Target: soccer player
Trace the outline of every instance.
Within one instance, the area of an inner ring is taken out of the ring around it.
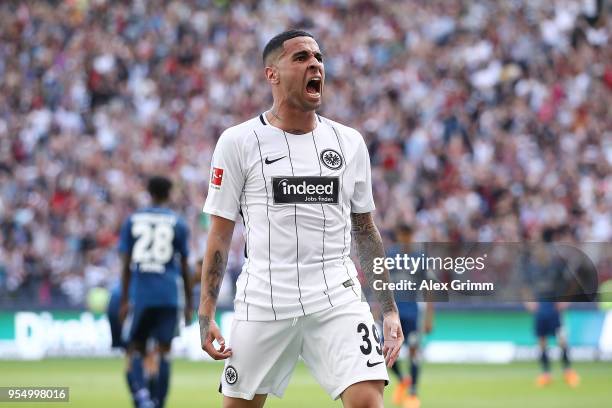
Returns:
[[[384,346],[382,345],[368,304],[363,302],[356,269],[350,258],[351,232],[355,241],[362,269],[370,284],[377,279],[388,283],[388,270],[378,275],[373,273],[374,258],[385,255],[380,235],[372,220],[373,202],[368,150],[362,137],[356,130],[319,116],[315,111],[320,107],[325,88],[323,56],[312,34],[291,29],[272,38],[263,51],[265,77],[272,89],[273,105],[271,109],[248,121],[228,129],[220,136],[212,160],[211,178],[204,211],[212,215],[204,260],[199,314],[202,348],[215,359],[226,359],[221,381],[224,407],[262,407],[268,394],[282,395],[300,355],[318,381],[333,399],[341,398],[345,407],[383,407],[383,387],[388,381],[385,363],[393,365],[403,340],[397,309],[392,292],[375,291],[383,313]],[[234,224],[240,214],[245,222],[246,259],[237,282],[231,344],[226,344],[214,320],[217,298],[225,270]],[[212,343],[215,339],[219,345],[218,350]]]
[[[183,306],[186,325],[191,321],[192,310],[190,280],[188,268],[188,229],[184,220],[167,206],[172,184],[168,178],[155,176],[148,181],[148,191],[152,200],[152,206],[135,212],[124,223],[121,229],[119,249],[122,257],[121,321],[127,316],[124,327],[128,341],[129,375],[137,408],[163,407],[167,396],[170,372],[169,354],[173,337],[178,333],[179,312]],[[156,389],[153,393],[149,392],[144,376],[143,361],[148,339],[154,339],[158,345],[160,357]],[[128,288],[133,291],[133,295],[128,297]]]
[[[561,323],[561,311],[567,307],[567,303],[555,301],[566,292],[565,286],[568,279],[566,275],[567,268],[564,262],[554,250],[551,244],[552,238],[552,231],[547,229],[543,232],[544,243],[531,244],[531,250],[525,262],[524,268],[527,276],[527,285],[525,291],[527,299],[536,301],[526,301],[525,306],[534,316],[534,328],[538,341],[540,352],[541,373],[536,380],[536,386],[541,387],[548,385],[553,381],[550,372],[550,361],[547,348],[547,337],[555,337],[561,350],[565,382],[573,388],[579,385],[579,376],[571,367],[568,342]]]
[[[429,334],[433,327],[433,320],[434,312],[433,303],[427,294],[423,294],[422,300],[426,300],[424,315],[424,319],[420,319],[421,311],[417,298],[418,293],[414,291],[403,291],[401,297],[396,296],[402,329],[409,350],[409,374],[404,373],[401,368],[399,359],[391,368],[399,381],[393,393],[392,402],[397,405],[401,405],[405,408],[420,408],[420,401],[417,394],[417,389],[420,371],[421,352],[420,347],[421,333]],[[393,259],[398,255],[420,256],[413,243],[413,229],[408,225],[402,224],[397,226],[395,233],[397,243],[389,249],[388,256]],[[426,278],[426,270],[421,267],[418,271],[391,269],[391,277],[393,281],[408,280],[414,281],[419,285],[422,280]]]
[[[125,352],[127,349],[127,345],[122,336],[122,331],[120,317],[121,282],[119,282],[111,289],[111,294],[107,308],[107,316],[111,331],[111,347],[120,349]],[[158,352],[157,345],[152,343],[148,344],[146,356],[143,360],[144,374],[149,392],[152,393],[157,389],[156,383],[158,375]],[[132,377],[130,371],[130,360],[126,352],[126,360],[125,373],[128,387],[130,391],[134,404],[136,405],[136,400],[134,400],[134,391]],[[133,291],[129,293],[132,295]]]

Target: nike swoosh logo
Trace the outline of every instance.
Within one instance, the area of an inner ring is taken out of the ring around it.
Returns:
[[[366,364],[368,368],[369,367],[373,367],[377,365],[381,364],[385,361],[381,361],[373,363],[372,363],[368,360]]]
[[[265,163],[266,164],[271,164],[280,160],[286,157],[287,156],[283,156],[281,157],[273,160],[269,160],[266,156]]]

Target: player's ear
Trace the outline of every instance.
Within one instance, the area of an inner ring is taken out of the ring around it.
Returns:
[[[265,67],[265,75],[268,82],[273,85],[278,84],[279,80],[279,75],[277,67],[273,65]]]

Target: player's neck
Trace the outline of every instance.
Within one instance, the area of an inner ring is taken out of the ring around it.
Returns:
[[[153,208],[154,207],[165,207],[167,202],[168,201],[162,200],[152,200],[151,204]]]
[[[304,134],[313,131],[316,127],[316,123],[317,119],[315,111],[311,111],[305,112],[294,109],[286,109],[280,108],[275,105],[265,113],[267,119],[270,124],[286,132],[294,134]]]

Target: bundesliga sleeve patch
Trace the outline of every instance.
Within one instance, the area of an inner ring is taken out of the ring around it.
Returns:
[[[223,169],[214,167],[212,169],[211,181],[210,182],[211,186],[216,186],[217,190],[221,185],[222,183],[223,173]]]

